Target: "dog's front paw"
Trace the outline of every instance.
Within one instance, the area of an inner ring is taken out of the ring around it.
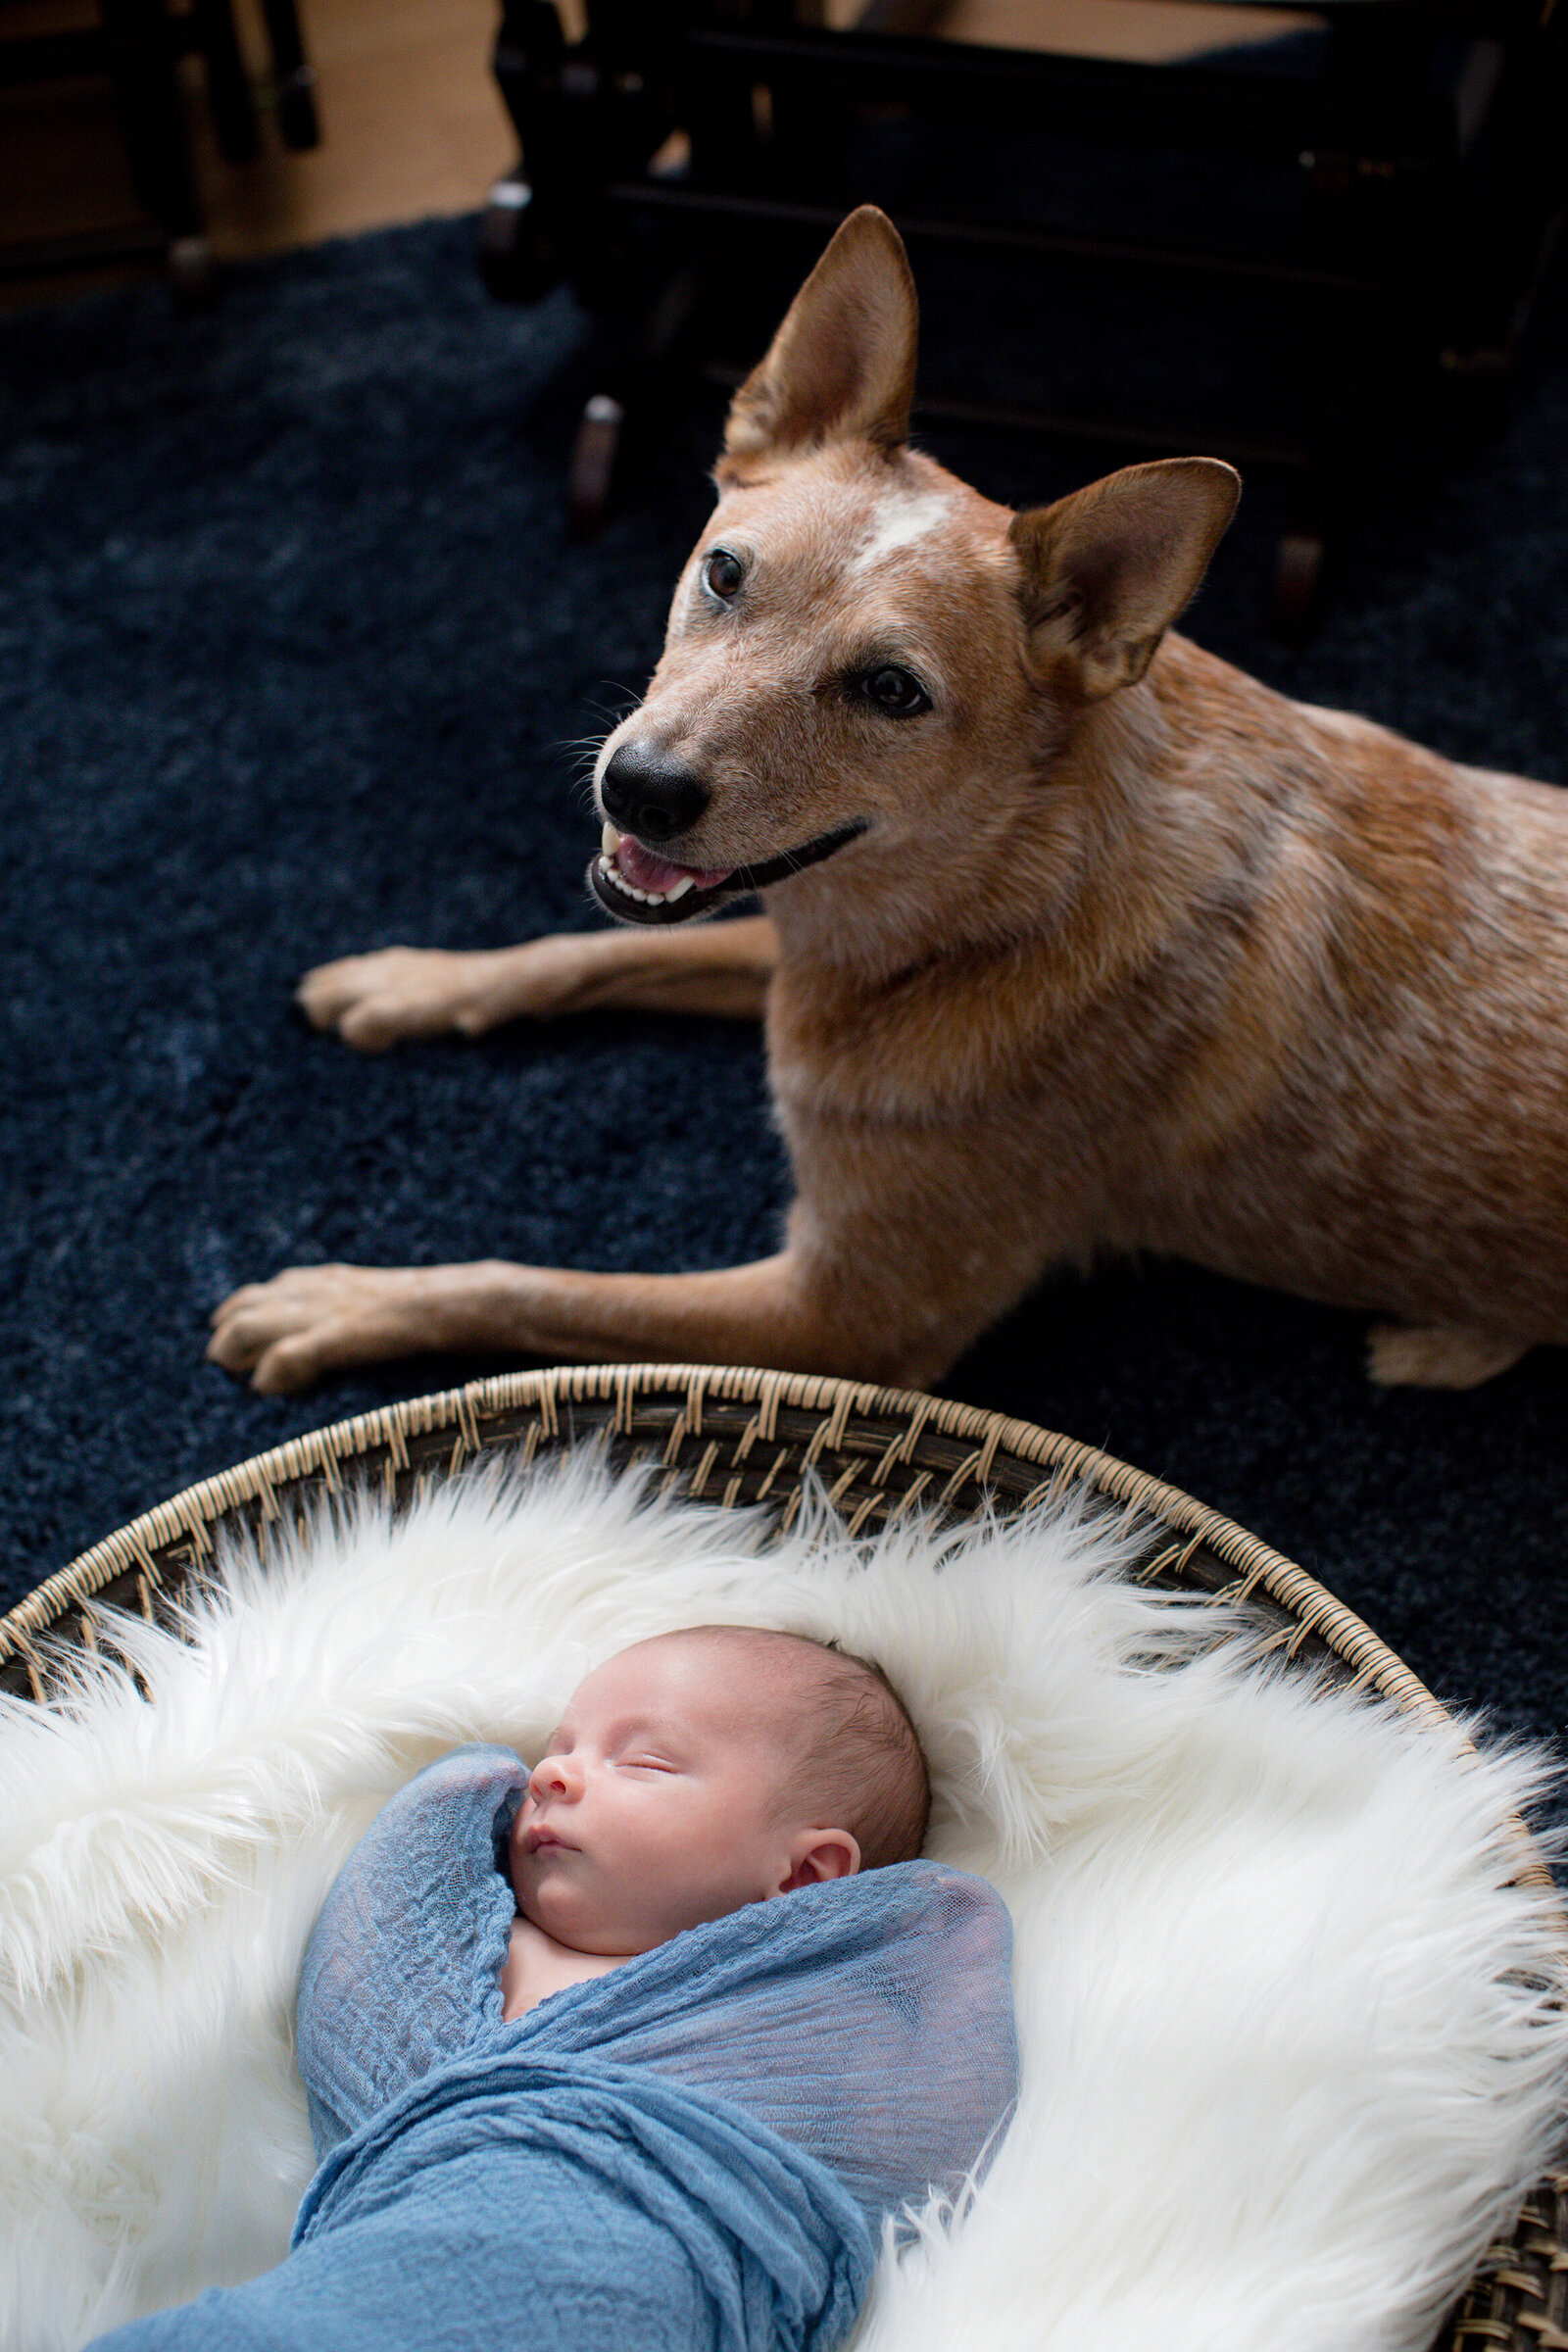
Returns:
[[[1414,1328],[1380,1323],[1371,1329],[1368,1346],[1368,1370],[1374,1382],[1387,1386],[1409,1385],[1459,1390],[1473,1388],[1506,1370],[1527,1351],[1526,1345],[1472,1330],[1446,1327]]]
[[[395,947],[327,963],[305,974],[295,998],[315,1027],[335,1030],[361,1052],[378,1053],[397,1043],[458,1031],[475,1035],[508,1014],[492,1003],[504,967],[501,954],[481,952],[469,954]]]
[[[253,1388],[265,1394],[295,1394],[327,1372],[357,1364],[384,1360],[443,1344],[433,1318],[429,1274],[423,1269],[379,1269],[333,1264],[288,1269],[264,1284],[244,1286],[216,1309],[207,1357],[237,1376],[249,1374]]]

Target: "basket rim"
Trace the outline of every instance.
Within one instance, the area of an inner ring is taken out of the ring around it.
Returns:
[[[999,1454],[1039,1467],[1039,1480],[1011,1505],[1021,1511],[1081,1482],[1130,1516],[1148,1518],[1185,1542],[1172,1559],[1178,1572],[1200,1546],[1235,1574],[1211,1598],[1243,1602],[1261,1591],[1295,1625],[1276,1639],[1288,1657],[1312,1634],[1349,1670],[1349,1687],[1374,1691],[1426,1728],[1468,1746],[1450,1712],[1365,1622],[1298,1564],[1183,1491],[1103,1451],[1035,1424],[929,1395],[832,1378],[741,1367],[643,1363],[555,1367],[510,1373],[398,1402],[317,1428],[193,1485],[117,1530],[49,1577],[0,1620],[0,1662],[21,1654],[40,1697],[51,1625],[69,1610],[89,1611],[97,1594],[128,1571],[137,1575],[145,1607],[161,1578],[154,1550],[185,1541],[196,1557],[212,1556],[211,1526],[238,1505],[261,1503],[264,1521],[280,1515],[276,1489],[316,1476],[340,1493],[342,1469],[379,1448],[389,1472],[412,1467],[407,1439],[452,1432],[451,1471],[483,1454],[485,1419],[518,1411],[538,1416],[518,1450],[531,1461],[540,1438],[560,1440],[572,1404],[612,1405],[608,1434],[635,1438],[638,1397],[679,1399],[674,1435],[698,1437],[709,1399],[753,1407],[747,1439],[775,1440],[782,1410],[819,1416],[801,1467],[841,1446],[852,1417],[903,1424],[884,1459],[909,1458],[926,1431],[965,1448],[943,1491],[944,1497],[970,1480],[986,1491]],[[1568,2175],[1554,2168],[1527,2200],[1511,2241],[1491,2248],[1439,2334],[1446,2352],[1483,2336],[1522,2352],[1547,2327],[1563,2236],[1556,2210],[1568,2194]],[[1555,1881],[1525,1822],[1516,1820],[1514,1883],[1549,1892],[1562,1919]],[[1568,1920],[1563,1920],[1564,1970],[1568,1982]],[[707,1463],[691,1482],[700,1494]]]
[[[1201,1546],[1236,1571],[1235,1581],[1211,1597],[1244,1603],[1260,1590],[1295,1622],[1296,1631],[1280,1643],[1288,1657],[1312,1635],[1348,1670],[1348,1689],[1374,1692],[1431,1732],[1456,1739],[1461,1752],[1476,1752],[1449,1709],[1359,1616],[1296,1562],[1177,1487],[1092,1446],[1037,1424],[923,1392],[759,1367],[647,1361],[621,1364],[560,1365],[495,1375],[319,1426],[194,1484],[111,1533],[38,1585],[0,1619],[0,1664],[21,1657],[39,1695],[50,1628],[70,1609],[88,1610],[106,1585],[132,1571],[158,1586],[154,1548],[186,1540],[199,1557],[212,1551],[209,1526],[236,1506],[261,1500],[265,1519],[277,1515],[276,1488],[316,1475],[340,1488],[339,1471],[376,1448],[385,1448],[393,1467],[408,1468],[407,1437],[454,1430],[453,1471],[485,1449],[481,1422],[489,1416],[535,1409],[542,1434],[559,1438],[561,1406],[612,1403],[610,1433],[635,1436],[632,1408],[639,1394],[683,1392],[680,1425],[698,1435],[706,1397],[755,1406],[755,1434],[772,1440],[781,1408],[827,1415],[818,1433],[825,1450],[841,1441],[851,1416],[906,1422],[900,1445],[910,1452],[926,1430],[967,1445],[970,1450],[947,1483],[988,1485],[999,1452],[1038,1465],[1044,1475],[1014,1506],[1020,1511],[1076,1482],[1187,1539],[1176,1565]],[[1513,1822],[1520,1856],[1514,1880],[1552,1894],[1562,1914],[1565,1970],[1568,1966],[1568,1905],[1527,1822]]]
[[[275,1487],[323,1473],[336,1485],[335,1472],[378,1446],[406,1462],[405,1437],[453,1428],[466,1454],[482,1451],[481,1420],[500,1412],[538,1409],[546,1432],[557,1435],[559,1405],[610,1401],[616,1407],[611,1430],[632,1435],[632,1403],[643,1391],[685,1389],[685,1415],[695,1434],[706,1396],[757,1405],[760,1436],[770,1439],[780,1408],[828,1413],[840,1436],[851,1415],[907,1420],[909,1447],[928,1429],[978,1449],[968,1474],[984,1487],[1000,1451],[1036,1463],[1047,1473],[1018,1508],[1080,1480],[1132,1514],[1148,1515],[1210,1550],[1238,1573],[1225,1597],[1246,1600],[1259,1587],[1351,1669],[1352,1687],[1371,1689],[1436,1730],[1452,1730],[1455,1718],[1391,1647],[1309,1573],[1242,1527],[1177,1488],[1100,1449],[1039,1425],[924,1393],[758,1367],[648,1363],[567,1366],[506,1373],[376,1408],[303,1434],[192,1485],[114,1531],[39,1584],[0,1619],[0,1660],[28,1653],[65,1610],[88,1604],[115,1578],[139,1568],[154,1573],[153,1548],[184,1538],[206,1552],[206,1529],[234,1506],[261,1499],[269,1517]]]

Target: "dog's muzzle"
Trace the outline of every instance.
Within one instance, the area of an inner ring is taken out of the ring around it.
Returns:
[[[680,866],[605,822],[602,849],[589,864],[587,877],[592,894],[604,910],[622,922],[641,924],[669,924],[694,919],[728,898],[750,894],[782,882],[828,858],[865,831],[867,820],[860,817],[760,864],[723,869],[695,869]]]

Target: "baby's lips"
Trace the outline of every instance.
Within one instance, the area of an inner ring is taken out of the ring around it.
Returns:
[[[580,1850],[543,1825],[532,1824],[525,1833],[523,1842],[526,1850],[531,1854],[552,1850],[569,1852]]]

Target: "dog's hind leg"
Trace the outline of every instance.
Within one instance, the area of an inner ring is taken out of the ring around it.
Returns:
[[[760,1019],[777,954],[776,934],[764,915],[680,929],[643,928],[545,936],[509,949],[464,953],[395,947],[316,967],[300,982],[296,998],[315,1027],[334,1030],[360,1051],[376,1053],[396,1043],[457,1031],[472,1037],[517,1017],[548,1018],[590,1009],[638,1009]]]
[[[1384,1386],[1408,1385],[1458,1390],[1476,1387],[1508,1369],[1526,1353],[1529,1346],[1497,1335],[1460,1328],[1410,1328],[1383,1322],[1372,1327],[1368,1344],[1368,1370],[1373,1381]]]

